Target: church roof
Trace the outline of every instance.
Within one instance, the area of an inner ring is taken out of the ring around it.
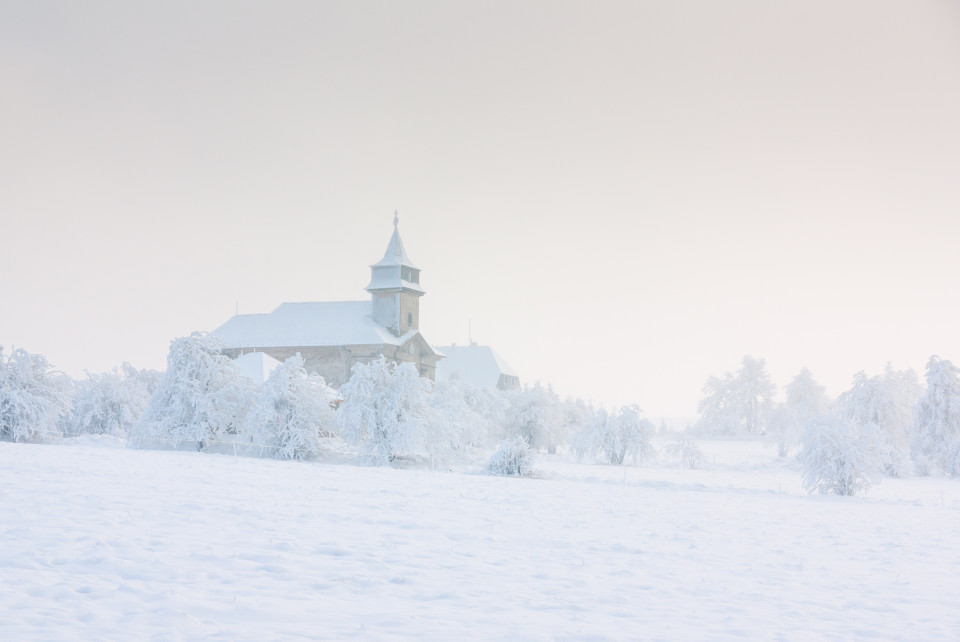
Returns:
[[[417,337],[433,352],[437,353],[418,330],[410,330],[398,337],[372,319],[372,301],[356,301],[352,302],[311,302],[282,304],[271,313],[237,315],[210,333],[228,349],[253,349],[257,348],[377,345],[403,346]]]
[[[446,357],[437,363],[436,377],[438,381],[447,379],[458,372],[463,382],[476,386],[491,388],[496,388],[502,375],[517,376],[514,370],[489,346],[483,346],[473,344],[466,346],[446,346],[438,347],[439,352]]]
[[[398,216],[395,211],[394,224],[394,230],[385,253],[382,259],[371,267],[381,267],[404,266],[415,269],[419,269],[409,258],[407,255],[398,231]]]
[[[410,333],[397,337],[371,319],[372,301],[324,302],[283,303],[271,313],[236,315],[211,333],[228,348],[283,347],[360,345],[375,345],[379,344],[402,345],[408,341]]]

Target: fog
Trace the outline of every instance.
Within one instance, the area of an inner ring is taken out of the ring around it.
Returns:
[[[605,403],[638,403],[655,417],[693,417],[705,377],[737,368],[744,354],[762,357],[781,388],[805,365],[834,395],[860,370],[876,373],[888,362],[921,370],[930,354],[959,360],[957,280],[960,268],[960,7],[949,2],[670,2],[402,3],[56,3],[7,1],[0,5],[0,211],[2,221],[0,343],[42,353],[69,374],[106,370],[128,360],[139,367],[162,368],[170,340],[194,330],[213,330],[236,312],[269,312],[283,301],[363,300],[370,269],[386,248],[396,208],[405,245],[422,272],[421,330],[433,345],[477,341],[494,347],[526,382],[551,382],[557,391]]]

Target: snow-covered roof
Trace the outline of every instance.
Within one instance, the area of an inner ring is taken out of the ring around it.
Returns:
[[[277,367],[281,365],[279,361],[262,352],[250,352],[242,355],[234,360],[240,375],[244,376],[252,380],[258,384],[262,384],[269,376],[272,371]]]
[[[371,267],[380,267],[403,266],[409,267],[415,269],[419,269],[409,258],[406,253],[398,230],[398,217],[395,211],[394,224],[394,231],[392,235],[386,251],[382,259]]]
[[[496,388],[502,375],[517,377],[513,369],[489,346],[483,346],[473,344],[466,346],[443,346],[436,349],[446,357],[437,363],[436,375],[438,382],[447,379],[458,372],[462,380],[466,383],[477,386],[491,388]]]
[[[321,302],[283,303],[271,313],[236,315],[211,333],[228,348],[281,347],[349,345],[399,344],[399,339],[383,327],[373,321],[371,317],[372,301],[358,301],[354,302]]]
[[[283,303],[271,313],[236,315],[211,333],[227,348],[235,349],[246,348],[369,345],[393,345],[402,346],[419,334],[417,330],[411,330],[398,337],[371,319],[372,304],[371,300],[352,302],[321,302]]]

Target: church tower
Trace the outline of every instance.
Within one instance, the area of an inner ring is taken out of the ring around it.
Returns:
[[[394,222],[394,230],[383,258],[377,263],[371,266],[371,283],[365,288],[373,298],[372,315],[374,321],[387,328],[396,336],[400,336],[412,330],[419,330],[419,299],[424,293],[419,284],[420,269],[415,266],[406,254],[398,229],[398,216],[395,211]]]

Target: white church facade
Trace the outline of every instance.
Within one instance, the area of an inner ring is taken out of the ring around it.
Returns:
[[[349,380],[353,364],[375,360],[381,355],[392,361],[413,363],[421,375],[434,381],[438,361],[443,357],[420,333],[419,300],[425,293],[420,284],[420,270],[406,254],[398,229],[398,220],[395,214],[393,233],[383,258],[371,267],[371,279],[366,289],[371,299],[364,301],[284,303],[270,313],[237,315],[210,333],[223,344],[223,352],[234,358],[253,352],[261,352],[279,361],[298,353],[303,357],[306,369],[321,374],[330,385],[338,386]]]

